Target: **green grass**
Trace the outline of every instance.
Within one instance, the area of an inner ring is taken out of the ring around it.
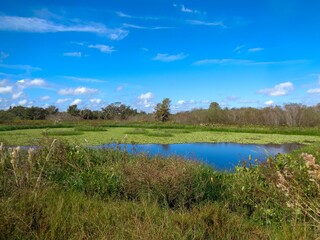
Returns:
[[[280,155],[275,159],[269,159],[267,163],[252,168],[238,167],[235,173],[221,173],[205,165],[175,157],[166,158],[159,156],[133,155],[113,149],[96,150],[62,141],[42,138],[40,142],[42,147],[32,150],[0,148],[0,239],[162,239],[317,239],[320,235],[319,221],[320,181],[317,177],[320,172],[320,167],[308,167],[305,159],[300,157],[301,151],[311,152],[316,159],[315,164],[319,164],[320,152],[320,144],[313,144],[288,155]]]
[[[248,144],[265,144],[272,143],[276,144],[285,143],[297,143],[308,144],[320,141],[320,136],[294,135],[268,134],[233,132],[197,131],[188,129],[158,129],[136,128],[113,127],[109,127],[107,132],[99,127],[94,129],[94,131],[77,131],[72,128],[61,128],[44,130],[42,129],[28,129],[9,131],[2,131],[0,137],[0,141],[4,141],[10,145],[34,145],[42,136],[42,132],[45,131],[55,137],[77,143],[86,143],[89,145],[99,145],[113,142],[132,143],[156,143],[160,144],[181,143],[204,142],[214,143],[217,142],[232,142]]]

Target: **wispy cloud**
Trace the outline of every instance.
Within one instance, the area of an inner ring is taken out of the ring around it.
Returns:
[[[174,27],[159,26],[155,27],[148,27],[142,26],[131,24],[124,23],[123,26],[125,28],[139,29],[142,30],[156,30],[169,29],[173,29]]]
[[[256,48],[250,48],[249,47],[248,52],[259,52],[264,50],[264,48],[258,47]]]
[[[159,53],[153,58],[151,59],[155,61],[169,62],[176,61],[184,59],[189,56],[187,54],[181,53],[175,55],[163,54]]]
[[[63,56],[74,57],[81,57],[82,55],[82,53],[80,52],[67,52],[63,53]]]
[[[5,53],[1,51],[0,52],[0,63],[5,59],[10,56],[8,55],[10,54]]]
[[[221,64],[228,65],[226,64],[235,65],[274,65],[289,64],[293,64],[304,63],[308,61],[302,59],[300,60],[294,60],[274,61],[258,61],[243,59],[234,59],[230,58],[232,59],[206,59],[194,62],[193,64],[196,65],[212,65],[217,64],[215,65]]]
[[[320,92],[320,88],[316,88],[312,89],[309,89],[307,92],[307,93],[312,94],[319,94]]]
[[[22,97],[23,96],[23,92],[22,91],[18,91],[20,92],[17,92],[12,95],[12,99],[14,100]]]
[[[61,99],[57,99],[56,104],[62,104],[71,100],[70,98],[65,98]]]
[[[90,98],[90,103],[95,104],[99,104],[103,101],[99,98],[92,98],[91,100]]]
[[[47,101],[50,100],[50,96],[45,96],[41,97],[42,102],[43,101]]]
[[[13,69],[18,70],[22,70],[30,72],[31,71],[41,71],[42,69],[38,67],[34,67],[29,65],[18,65],[4,64],[0,63],[0,68]]]
[[[225,24],[221,21],[212,22],[208,22],[197,20],[187,20],[187,24],[188,23],[192,25],[206,26],[219,27],[225,27]]]
[[[25,99],[21,100],[18,102],[18,105],[23,106],[27,104],[27,100]]]
[[[116,51],[113,46],[104,45],[100,44],[97,44],[93,45],[88,45],[89,48],[97,49],[101,52],[106,53],[111,53],[115,51]]]
[[[284,96],[286,95],[294,89],[294,87],[293,83],[289,82],[283,82],[285,83],[281,83],[277,85],[276,85],[272,88],[260,89],[262,90],[257,91],[258,94],[262,94],[270,96]]]
[[[173,7],[178,8],[179,8],[180,11],[186,13],[194,13],[198,14],[202,12],[199,11],[194,9],[189,8],[182,4],[181,5],[175,4],[173,4]]]
[[[96,89],[89,88],[85,87],[79,87],[77,88],[72,88],[62,89],[58,91],[58,94],[63,95],[82,95],[93,94],[99,91]]]
[[[0,16],[0,30],[5,31],[14,31],[21,32],[38,33],[61,32],[84,32],[97,34],[106,36],[110,39],[115,40],[120,40],[124,38],[128,35],[128,31],[119,28],[111,29],[100,23],[90,22],[92,23],[67,23],[58,23],[44,19],[35,17],[30,17],[8,16]]]
[[[133,16],[119,11],[115,13],[117,14],[116,15],[122,18],[136,19],[149,20],[156,20],[160,19],[156,17],[140,16]]]
[[[69,79],[75,81],[90,83],[106,83],[107,81],[99,79],[93,78],[85,78],[70,76],[64,76],[65,79]]]
[[[116,90],[117,92],[118,90],[118,92],[123,90],[124,89],[124,85],[121,85],[117,87]]]

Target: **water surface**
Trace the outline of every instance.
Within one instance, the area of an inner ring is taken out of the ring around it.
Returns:
[[[183,144],[108,144],[97,146],[97,148],[102,148],[119,147],[124,150],[126,150],[130,153],[139,153],[141,152],[149,154],[151,156],[158,155],[162,155],[166,156],[175,155],[181,156],[187,159],[196,160],[210,165],[219,170],[232,170],[239,162],[251,159],[253,160],[257,159],[260,162],[266,160],[268,156],[274,156],[279,153],[288,153],[300,147],[301,145],[295,143],[281,144],[268,144],[264,145],[252,144],[224,143],[185,143]]]

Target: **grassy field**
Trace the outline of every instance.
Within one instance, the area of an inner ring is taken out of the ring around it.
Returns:
[[[96,150],[54,139],[49,136],[41,138],[41,148],[33,149],[8,148],[0,147],[0,239],[221,239],[318,239],[320,235],[320,168],[318,160],[320,156],[318,144],[312,144],[289,155],[280,155],[275,159],[269,159],[267,163],[251,168],[237,167],[235,173],[221,173],[205,165],[175,157],[166,158],[157,156],[151,158],[142,154],[134,155],[111,149]],[[306,151],[314,155],[301,155],[301,151]]]
[[[68,140],[68,141],[79,144],[98,145],[114,142],[131,143],[158,143],[162,144],[177,143],[204,142],[226,142],[249,143],[263,144],[274,143],[293,143],[291,142],[306,144],[320,141],[320,136],[308,135],[293,135],[273,133],[256,133],[216,131],[199,129],[182,129],[178,128],[174,129],[136,128],[130,127],[85,127],[80,127],[58,128],[24,129],[4,131],[0,131],[0,141],[4,142],[8,145],[19,145],[28,146],[37,145],[40,140],[45,136]]]

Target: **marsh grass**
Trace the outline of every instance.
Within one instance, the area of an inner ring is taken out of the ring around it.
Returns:
[[[99,126],[95,126],[87,125],[89,126],[84,125],[83,126],[75,127],[76,132],[77,131],[84,132],[96,132],[96,131],[100,132],[109,131],[104,127]]]
[[[149,129],[139,128],[135,128],[135,129],[128,131],[124,132],[127,134],[135,135],[136,134],[152,137],[172,137],[175,136],[171,133],[174,131],[168,130],[159,130]],[[176,132],[178,132],[177,130]]]
[[[41,134],[44,136],[72,136],[81,135],[84,133],[76,129],[61,129],[57,130],[45,129],[47,130],[43,130]]]
[[[45,137],[41,142],[41,147],[34,149],[10,148],[0,145],[0,239],[169,239],[316,239],[320,237],[319,217],[320,188],[319,188],[320,174],[318,144],[307,148],[313,155],[302,155],[298,151],[291,155],[280,155],[264,164],[251,167],[238,166],[235,173],[223,173],[201,164],[176,157],[165,158],[160,156],[132,155],[116,149],[108,149],[96,150]]]

